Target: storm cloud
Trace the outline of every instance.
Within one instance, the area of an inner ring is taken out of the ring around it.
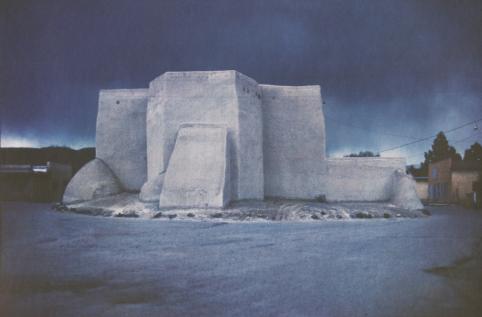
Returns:
[[[235,0],[177,1],[51,1],[34,1],[19,0],[1,2],[1,88],[2,146],[17,144],[87,146],[94,144],[98,91],[107,88],[145,88],[150,80],[166,71],[235,69],[262,83],[285,85],[321,84],[327,123],[328,153],[337,156],[360,150],[378,151],[433,134],[482,117],[482,3],[478,1],[299,1],[239,1]],[[470,126],[447,135],[460,152],[482,136]],[[405,155],[411,163],[422,161],[423,153],[430,145],[429,141],[382,154],[389,156]]]

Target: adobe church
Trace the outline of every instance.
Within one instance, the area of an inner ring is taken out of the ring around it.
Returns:
[[[139,192],[140,201],[157,202],[161,208],[207,207],[224,208],[232,201],[250,199],[261,200],[267,197],[298,199],[322,199],[328,201],[391,201],[403,208],[412,209],[423,208],[416,196],[414,182],[405,172],[405,158],[327,158],[325,152],[325,123],[320,86],[284,86],[264,85],[236,71],[220,71],[167,72],[151,81],[148,89],[100,90],[96,132],[96,158],[87,164],[76,174],[67,187],[62,201],[66,204],[94,199],[125,192]]]

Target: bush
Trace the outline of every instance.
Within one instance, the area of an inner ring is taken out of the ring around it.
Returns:
[[[327,202],[326,200],[326,196],[323,194],[321,194],[315,197],[315,199],[316,201],[321,203],[325,203]]]
[[[355,218],[366,219],[374,217],[371,214],[363,212],[358,212],[354,214]]]

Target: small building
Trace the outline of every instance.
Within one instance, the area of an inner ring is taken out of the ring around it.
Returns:
[[[482,162],[474,161],[454,161],[449,158],[433,163],[429,164],[429,178],[428,187],[429,199],[431,202],[450,203],[456,203],[468,206],[474,206],[477,202],[477,184],[481,181],[482,167]],[[481,198],[479,194],[479,200]]]
[[[47,202],[60,201],[66,186],[72,176],[72,169],[70,165],[51,162],[46,162],[48,163],[43,165],[11,164],[4,164],[0,165],[0,201],[24,201]]]

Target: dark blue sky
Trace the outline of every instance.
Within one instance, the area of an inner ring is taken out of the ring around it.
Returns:
[[[94,144],[98,90],[104,88],[131,88],[147,87],[149,81],[165,71],[235,69],[262,83],[286,85],[320,84],[326,103],[328,150],[333,156],[366,149],[376,151],[429,135],[482,117],[482,1],[412,1],[408,0],[334,1],[279,1],[199,0],[188,1],[146,0],[131,1],[1,0],[1,87],[2,145],[51,145],[88,146]],[[460,151],[482,137],[470,126],[447,135]],[[430,145],[430,140],[385,155],[407,155],[409,162],[421,161],[423,153]]]

